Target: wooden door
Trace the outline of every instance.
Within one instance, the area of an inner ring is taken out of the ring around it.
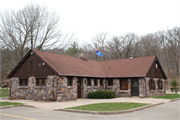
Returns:
[[[138,79],[131,79],[131,90],[132,96],[139,96],[139,83]]]
[[[78,79],[77,89],[78,87],[77,93],[77,97],[80,98],[81,98],[81,79]]]

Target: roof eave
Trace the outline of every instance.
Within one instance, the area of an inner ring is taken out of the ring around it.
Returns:
[[[29,55],[32,50],[31,48],[27,53],[20,61],[15,67],[9,74],[7,77],[9,79],[12,75],[18,68],[21,64],[23,61],[24,63],[24,61]]]
[[[160,67],[160,69],[164,77],[164,79],[167,79],[167,77],[163,69],[162,68],[162,67],[157,57],[156,57],[159,65]]]
[[[117,77],[119,76],[112,77],[114,76],[110,77],[106,77],[109,78],[138,78],[147,77],[143,75],[139,75],[141,76],[121,76]]]
[[[115,77],[111,76],[113,77],[103,76],[96,76],[86,75],[82,75],[68,74],[59,74],[59,76],[70,76],[83,77],[91,77],[98,78],[96,77],[103,78],[136,78],[139,77],[137,78],[143,77],[147,77],[143,75],[135,76],[113,76]]]
[[[50,66],[52,65],[50,65],[42,58],[37,54],[35,50],[32,49],[33,53],[42,61],[45,62],[46,66],[48,66],[48,68],[52,70],[57,76],[58,74],[58,72],[54,69],[52,69],[54,68]]]
[[[93,77],[106,78],[106,76],[98,76],[86,75],[81,75],[69,74],[59,74],[59,76],[70,76],[83,77]]]

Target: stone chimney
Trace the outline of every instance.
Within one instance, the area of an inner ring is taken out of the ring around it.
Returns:
[[[79,54],[79,58],[83,59],[84,61],[88,61],[88,59],[86,55],[87,54]]]

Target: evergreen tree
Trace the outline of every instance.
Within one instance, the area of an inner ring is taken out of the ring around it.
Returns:
[[[72,46],[68,47],[67,51],[66,51],[68,55],[73,56],[77,53],[79,52],[78,44],[74,41],[71,45]]]
[[[172,81],[170,83],[171,87],[171,91],[175,91],[176,95],[179,88],[178,86],[179,84],[176,78],[174,77]]]

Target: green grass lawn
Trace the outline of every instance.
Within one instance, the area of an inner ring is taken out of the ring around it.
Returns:
[[[158,96],[152,98],[166,99],[173,99],[180,98],[180,94],[167,94],[164,96]]]
[[[98,104],[93,104],[78,106],[77,107],[65,108],[66,109],[72,109],[79,110],[94,111],[121,111],[131,109],[140,107],[148,105],[149,105],[151,104],[137,103],[96,103]]]
[[[0,97],[9,97],[9,89],[0,89]]]
[[[22,103],[18,103],[14,102],[15,103],[11,102],[1,102],[0,105],[3,106],[7,106],[12,105],[17,106],[18,105],[22,105]]]

